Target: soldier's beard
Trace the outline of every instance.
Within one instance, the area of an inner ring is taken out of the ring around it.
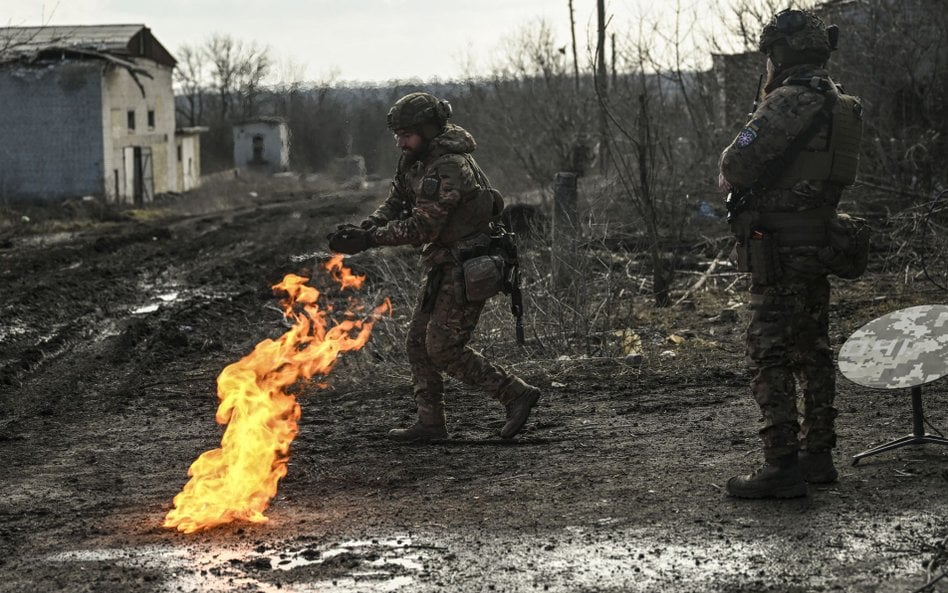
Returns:
[[[426,153],[429,146],[429,142],[424,142],[415,150],[407,146],[401,149],[401,153],[406,160],[413,161],[418,160]]]

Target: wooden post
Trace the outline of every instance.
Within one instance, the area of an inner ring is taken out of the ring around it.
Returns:
[[[578,232],[578,207],[577,174],[573,172],[560,172],[555,175],[554,184],[554,208],[552,230],[552,265],[553,285],[559,287],[567,287],[574,273],[572,262],[575,260],[576,246],[576,239]]]

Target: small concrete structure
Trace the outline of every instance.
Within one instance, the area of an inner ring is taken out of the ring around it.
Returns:
[[[201,126],[178,128],[176,132],[176,143],[177,177],[180,182],[180,191],[185,192],[198,187],[201,181],[200,150],[200,133],[207,132],[210,128]]]
[[[289,170],[289,149],[290,141],[288,128],[284,119],[277,117],[259,117],[236,124],[233,128],[234,162],[237,168],[247,168],[272,173],[283,172]]]

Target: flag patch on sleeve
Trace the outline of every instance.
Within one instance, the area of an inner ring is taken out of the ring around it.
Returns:
[[[735,141],[736,148],[744,148],[752,144],[758,137],[759,124],[760,120],[756,119],[747,124],[747,125],[738,135]]]

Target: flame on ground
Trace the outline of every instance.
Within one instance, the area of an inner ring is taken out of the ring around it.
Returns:
[[[217,379],[219,404],[215,420],[226,427],[220,448],[204,452],[189,468],[190,479],[173,501],[174,507],[166,516],[163,526],[190,533],[234,521],[267,522],[264,512],[277,490],[278,481],[286,475],[290,444],[297,434],[300,409],[295,397],[283,391],[298,381],[329,373],[341,352],[361,349],[368,340],[375,321],[391,309],[388,299],[374,309],[368,319],[361,320],[348,313],[344,320],[328,329],[325,313],[316,303],[320,295],[318,289],[305,285],[308,279],[290,273],[273,288],[289,295],[281,302],[285,315],[296,323],[279,338],[262,340],[249,355],[225,368]],[[343,288],[360,288],[366,277],[353,275],[342,263],[342,255],[336,255],[324,267]]]

